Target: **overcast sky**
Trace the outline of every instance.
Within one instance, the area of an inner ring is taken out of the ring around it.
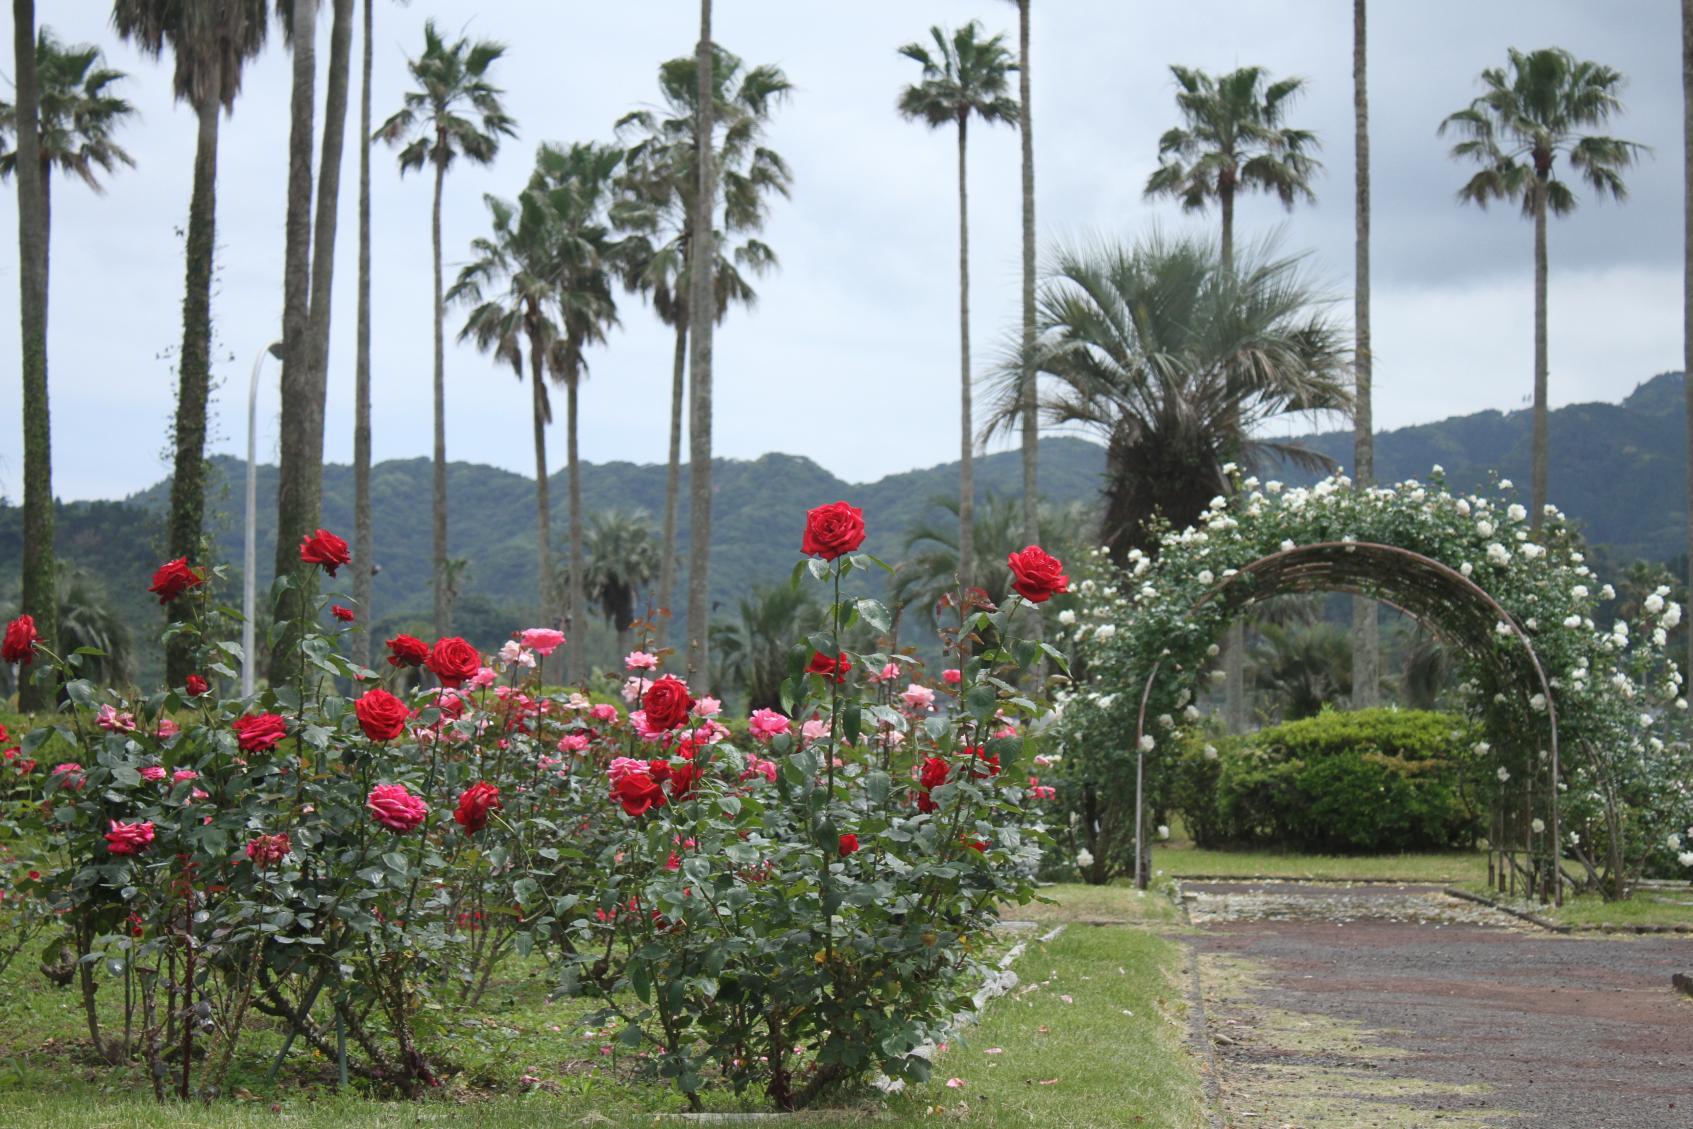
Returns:
[[[1505,62],[1506,47],[1561,46],[1625,72],[1627,112],[1609,132],[1652,146],[1623,207],[1591,200],[1550,231],[1552,402],[1619,398],[1651,374],[1680,367],[1681,121],[1678,8],[1667,0],[1595,4],[1572,0],[1424,0],[1373,5],[1370,41],[1377,423],[1383,428],[1527,402],[1531,370],[1531,226],[1508,206],[1483,212],[1453,200],[1468,171],[1448,160],[1436,124],[1475,95],[1479,70]],[[744,459],[772,450],[804,454],[851,481],[957,458],[956,160],[953,135],[902,121],[893,104],[918,69],[896,51],[934,25],[980,19],[1015,45],[1015,7],[1000,0],[872,0],[832,5],[774,0],[717,0],[715,38],[752,64],[779,64],[796,86],[768,138],[794,168],[793,200],[776,202],[765,237],[782,259],[753,312],[737,310],[716,335],[716,453]],[[1237,214],[1242,239],[1280,229],[1285,250],[1310,250],[1313,270],[1349,316],[1352,279],[1351,3],[1335,0],[1146,3],[1139,0],[1033,0],[1033,92],[1040,239],[1132,238],[1155,225],[1211,231],[1216,216],[1184,217],[1174,202],[1141,199],[1160,133],[1175,122],[1170,62],[1219,71],[1250,63],[1309,79],[1309,93],[1289,117],[1324,140],[1316,203],[1286,215],[1271,200],[1248,200]],[[195,133],[192,113],[171,101],[169,62],[150,62],[116,39],[103,1],[38,1],[38,18],[65,40],[103,45],[139,115],[120,137],[138,164],[112,177],[104,197],[63,179],[54,184],[50,358],[55,492],[67,499],[123,496],[164,476],[180,322],[182,251]],[[443,230],[449,274],[487,224],[483,193],[511,195],[523,185],[539,142],[608,139],[616,117],[656,98],[656,64],[692,49],[698,5],[672,0],[609,4],[579,0],[377,0],[374,98],[377,121],[398,107],[426,18],[510,45],[493,74],[521,131],[489,169],[460,164],[448,177]],[[218,187],[214,451],[245,452],[245,391],[254,356],[279,333],[289,72],[275,32],[223,128]],[[429,179],[399,174],[392,149],[373,155],[375,458],[425,456],[430,449]],[[594,350],[582,400],[581,455],[588,460],[663,461],[672,339],[645,307],[628,299],[607,346]],[[1018,318],[1020,183],[1015,131],[975,127],[970,148],[973,331],[977,358],[990,359]],[[471,346],[448,346],[448,456],[533,473],[528,390]],[[343,172],[326,445],[329,460],[351,460],[357,153],[350,139]],[[0,192],[0,357],[17,358],[15,194]],[[0,494],[17,499],[21,483],[20,399],[14,359],[0,395]],[[260,458],[275,458],[276,372],[265,361]],[[563,419],[552,429],[552,468],[563,466]],[[319,31],[319,68],[327,59],[328,12]]]

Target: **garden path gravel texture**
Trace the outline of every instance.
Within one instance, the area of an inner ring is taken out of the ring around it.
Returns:
[[[1188,882],[1182,888],[1196,933],[1185,938],[1196,953],[1226,1119],[1230,1126],[1500,1126],[1587,1129],[1693,1129],[1693,1000],[1671,990],[1671,975],[1693,966],[1693,942],[1676,936],[1554,935],[1490,909],[1449,897],[1433,886],[1349,886],[1256,882]]]

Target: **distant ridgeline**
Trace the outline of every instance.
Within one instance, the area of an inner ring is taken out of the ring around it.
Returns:
[[[1621,404],[1588,403],[1560,408],[1551,414],[1551,496],[1614,561],[1670,559],[1686,551],[1686,461],[1682,375],[1670,372],[1642,384]],[[751,461],[721,460],[714,464],[712,602],[726,616],[756,584],[785,581],[792,570],[806,508],[843,498],[863,507],[869,528],[866,550],[894,563],[903,557],[903,533],[931,513],[931,499],[956,490],[957,463],[894,475],[870,484],[849,484],[804,457],[772,454]],[[469,560],[454,620],[471,641],[487,647],[533,614],[537,586],[533,481],[487,465],[449,465],[451,555]],[[144,588],[162,553],[168,479],[119,502],[80,502],[59,506],[57,541],[61,559],[96,576],[135,632],[144,677],[157,676],[156,634],[162,613]],[[386,461],[373,467],[372,490],[379,574],[375,586],[379,633],[427,627],[430,602],[429,460]],[[1528,487],[1530,415],[1491,411],[1383,433],[1376,438],[1377,479],[1423,478],[1438,463],[1455,490],[1482,485],[1493,470]],[[645,510],[657,528],[664,507],[664,466],[621,463],[583,465],[584,511]],[[1042,494],[1055,503],[1097,501],[1104,462],[1102,447],[1076,438],[1047,438],[1040,444]],[[214,460],[208,504],[218,555],[240,571],[244,464],[221,456]],[[0,505],[0,602],[15,603],[22,514],[10,501]],[[353,528],[351,467],[330,464],[324,474],[324,524],[350,538]],[[258,532],[261,594],[272,579],[276,468],[258,468]],[[1000,451],[977,461],[978,496],[1017,494],[1021,483],[1020,454]],[[1305,437],[1298,441],[1349,468],[1353,438],[1348,430]],[[554,533],[563,541],[567,495],[563,469],[554,474]],[[1293,484],[1316,477],[1288,465],[1259,470]],[[684,476],[679,538],[685,560],[688,533]]]

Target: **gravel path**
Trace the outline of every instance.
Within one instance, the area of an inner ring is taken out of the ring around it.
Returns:
[[[1671,973],[1693,970],[1693,943],[1682,937],[1555,936],[1425,886],[1344,886],[1215,882],[1183,884],[1197,936],[1190,937],[1200,969],[1224,1106],[1231,1126],[1504,1126],[1582,1129],[1693,1129],[1693,1001],[1670,990]]]

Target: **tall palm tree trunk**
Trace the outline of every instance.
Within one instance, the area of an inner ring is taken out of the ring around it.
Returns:
[[[549,626],[553,625],[556,615],[554,596],[555,588],[551,555],[550,512],[550,495],[547,463],[545,427],[548,415],[544,367],[544,347],[537,333],[530,336],[533,429],[536,463],[536,487],[540,623]]]
[[[1545,178],[1537,178],[1534,199],[1534,295],[1535,305],[1534,328],[1534,379],[1532,433],[1531,505],[1530,520],[1533,528],[1539,529],[1547,497],[1549,435],[1548,430],[1547,273],[1547,195]]]
[[[1228,626],[1224,644],[1225,698],[1225,723],[1230,733],[1244,733],[1248,727],[1250,711],[1249,692],[1245,676],[1246,641],[1244,620],[1237,618]],[[1225,179],[1219,188],[1219,203],[1222,223],[1220,249],[1220,264],[1225,273],[1233,270],[1234,186]],[[1230,422],[1230,432],[1237,432],[1239,427]]]
[[[282,403],[277,500],[278,522],[274,564],[278,575],[299,572],[297,533],[306,504],[300,493],[307,485],[299,473],[307,439],[300,426],[299,401],[309,388],[310,348],[309,338],[310,252],[313,189],[311,173],[315,86],[315,38],[316,0],[296,0],[293,16],[292,71],[284,267]],[[290,661],[299,635],[290,629],[277,641],[270,658],[270,679],[273,684],[283,684],[295,664]],[[291,623],[300,606],[292,598],[272,610],[277,623]]]
[[[198,559],[203,526],[205,483],[205,447],[209,394],[210,297],[215,251],[216,186],[220,106],[214,92],[196,107],[198,129],[186,236],[182,342],[179,357],[179,390],[174,435],[175,445],[166,556]],[[192,670],[195,648],[191,638],[177,635],[166,646],[166,684],[178,686]],[[170,605],[166,616],[174,622],[188,616],[190,600],[182,597]]]
[[[1373,481],[1372,367],[1370,309],[1370,186],[1367,82],[1366,0],[1354,0],[1355,224],[1354,481],[1361,489]],[[1355,708],[1371,708],[1380,704],[1379,616],[1373,600],[1353,598],[1353,642],[1352,703]]]
[[[667,610],[671,608],[674,594],[677,553],[677,516],[679,504],[681,445],[684,391],[688,336],[686,319],[679,319],[675,329],[671,398],[671,407],[665,503],[662,534],[662,555],[660,565],[659,606]],[[667,637],[669,617],[661,617],[657,626],[660,644]]]
[[[1030,0],[1019,0],[1019,82],[1022,177],[1022,447],[1024,539],[1027,544],[1037,544],[1040,536],[1038,510],[1038,422],[1035,367],[1033,353],[1036,333],[1035,290],[1036,267],[1034,157],[1033,153],[1030,62]]]
[[[961,115],[958,120],[959,246],[960,250],[961,430],[959,567],[961,584],[969,585],[974,565],[974,543],[973,539],[974,501],[973,434],[969,315],[969,270],[967,170],[967,118]]]
[[[359,616],[352,643],[354,660],[369,665],[372,659],[374,543],[370,491],[371,469],[371,408],[370,381],[371,281],[370,196],[370,161],[372,130],[373,0],[364,0],[360,116],[360,154],[358,214],[358,255],[354,453],[355,519],[353,581]]]
[[[447,592],[447,500],[444,379],[444,311],[441,218],[445,165],[439,159],[436,163],[431,222],[433,261],[433,484],[432,520],[433,534],[433,606],[435,629],[438,636],[444,636],[450,628],[450,611]],[[438,138],[438,151],[444,151],[444,140]]]
[[[1693,594],[1693,0],[1681,0],[1683,49],[1684,141],[1684,387],[1688,456],[1688,569],[1689,591]],[[1688,633],[1688,654],[1684,670],[1693,674],[1693,628]]]
[[[690,255],[690,539],[687,670],[690,680],[709,676],[709,566],[711,523],[712,346],[715,309],[713,204],[716,192],[713,124],[714,90],[711,28],[712,0],[701,0],[697,64],[696,153],[697,181]]]
[[[578,449],[579,377],[577,373],[577,347],[573,345],[570,350],[570,377],[566,380],[567,420],[567,472],[570,507],[569,526],[570,570],[569,574],[567,622],[571,631],[584,630],[587,621],[583,590],[583,529],[579,454]],[[567,678],[572,686],[583,685],[583,647],[577,644],[566,651]]]
[[[18,175],[19,280],[24,462],[22,580],[22,612],[32,616],[43,642],[52,646],[56,640],[57,614],[46,336],[47,310],[47,242],[46,201],[37,176]],[[36,34],[33,0],[13,0],[17,167],[25,171],[40,166],[38,95],[35,62]],[[24,676],[19,683],[19,709],[30,712],[51,708],[55,696],[53,688]]]
[[[1232,184],[1224,183],[1219,188],[1219,206],[1221,214],[1221,234],[1220,255],[1221,267],[1225,273],[1233,270],[1234,193]]]

